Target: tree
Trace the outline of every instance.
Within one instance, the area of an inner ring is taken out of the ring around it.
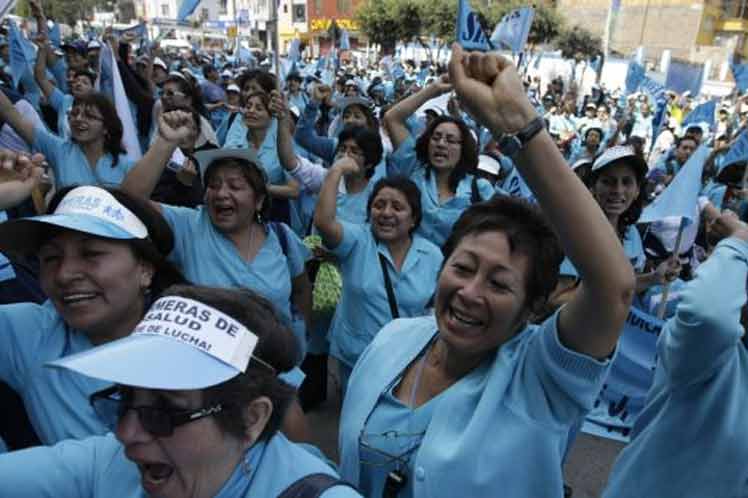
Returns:
[[[74,26],[80,20],[84,22],[92,17],[95,8],[105,11],[113,11],[115,7],[115,0],[42,0],[42,6],[47,17],[69,25]],[[16,6],[16,14],[22,17],[30,17],[30,10],[27,0],[19,0]]]
[[[563,57],[569,59],[573,59],[578,63],[584,60],[592,59],[602,52],[602,42],[600,38],[594,35],[586,29],[581,27],[576,26],[568,29],[563,29],[555,41],[556,48],[560,50]]]
[[[392,53],[397,42],[403,40],[409,40],[419,35],[421,30],[420,7],[418,0],[370,0],[359,6],[356,16],[362,30],[371,42],[382,45],[383,52]]]

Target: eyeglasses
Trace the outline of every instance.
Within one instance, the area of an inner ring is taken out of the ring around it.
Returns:
[[[168,90],[166,90],[162,92],[162,97],[168,98],[172,98],[177,97],[182,98],[187,96],[187,94],[180,91]]]
[[[94,393],[90,396],[89,400],[96,413],[107,425],[111,430],[115,429],[119,421],[128,411],[132,410],[136,412],[140,423],[145,430],[156,437],[168,437],[172,435],[175,428],[198,420],[206,417],[213,416],[227,409],[227,405],[217,404],[209,407],[187,410],[177,410],[154,406],[132,406],[132,389],[120,386],[114,386]]]
[[[336,151],[336,155],[341,155],[345,154],[353,156],[363,157],[364,155],[363,151],[358,148],[348,147],[344,145],[340,145]]]
[[[72,108],[68,115],[69,119],[85,119],[89,121],[103,121],[103,117],[98,115],[93,114],[85,109],[77,108]]]
[[[430,140],[435,143],[439,143],[444,139],[449,146],[458,146],[464,143],[460,139],[454,136],[450,135],[432,134]]]

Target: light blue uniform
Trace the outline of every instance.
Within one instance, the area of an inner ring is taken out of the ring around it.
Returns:
[[[403,175],[410,178],[420,189],[423,218],[418,229],[417,233],[440,247],[452,231],[452,226],[465,209],[471,205],[472,184],[473,176],[468,174],[458,185],[455,196],[442,203],[439,199],[439,195],[436,180],[436,174],[432,171],[430,175],[426,175],[426,167],[417,160],[415,148],[415,139],[410,135],[388,159],[388,176]],[[480,178],[477,182],[480,199],[485,200],[490,199],[495,193],[494,187],[487,181]]]
[[[117,165],[112,168],[113,158],[110,154],[106,153],[99,159],[95,167],[91,168],[85,155],[80,147],[76,143],[64,140],[41,127],[37,126],[34,130],[34,151],[44,154],[55,175],[55,182],[58,189],[72,185],[84,185],[117,186],[121,184],[129,171],[133,166],[133,162],[123,154],[119,156]]]
[[[162,205],[162,213],[175,235],[175,246],[169,257],[182,271],[186,279],[196,284],[232,288],[250,288],[272,302],[278,312],[293,325],[293,331],[302,344],[306,344],[303,320],[292,315],[290,299],[292,289],[291,280],[304,272],[306,262],[312,255],[303,243],[287,226],[282,225],[287,239],[286,256],[274,231],[266,229],[266,239],[253,261],[249,263],[242,258],[233,242],[215,228],[204,206],[195,209]]]
[[[55,87],[49,98],[49,104],[57,113],[58,117],[57,122],[57,135],[64,140],[70,140],[71,134],[70,128],[68,120],[68,115],[74,103],[74,97],[69,94],[65,94]]]
[[[123,447],[111,433],[105,436],[92,437],[79,441],[69,440],[52,447],[39,447],[0,455],[0,496],[18,498],[143,498],[147,495],[141,486],[141,477],[136,465],[126,458]],[[277,434],[266,443],[258,443],[247,451],[245,458],[252,470],[248,473],[244,468],[248,466],[242,461],[214,498],[275,498],[294,482],[309,474],[322,473],[337,477],[334,471],[325,463],[301,447],[290,442],[282,434]],[[354,498],[362,496],[348,486],[335,486],[322,493],[321,498]]]
[[[31,422],[42,443],[53,444],[68,438],[80,438],[104,433],[108,430],[90,406],[87,398],[93,393],[112,384],[91,378],[67,370],[44,367],[44,363],[92,348],[92,346],[85,333],[68,328],[49,301],[42,305],[23,303],[0,306],[0,379],[10,385],[22,398]]]
[[[736,498],[748,496],[748,388],[748,352],[741,340],[744,331],[740,323],[741,309],[746,300],[746,281],[748,277],[748,244],[736,238],[730,238],[719,243],[710,258],[698,267],[695,278],[686,285],[675,317],[667,322],[658,340],[658,363],[654,382],[645,407],[634,427],[632,442],[623,450],[615,464],[604,497],[619,498],[651,496],[659,498],[704,497]]]
[[[385,244],[376,241],[369,225],[357,225],[341,222],[343,233],[341,243],[331,251],[339,259],[343,285],[342,296],[330,329],[330,353],[351,369],[359,356],[381,328],[393,319],[388,300],[379,255],[384,255],[401,317],[423,316],[427,304],[434,293],[437,277],[443,258],[440,249],[422,237],[415,235],[399,273],[395,268],[389,250]]]
[[[643,272],[646,262],[646,256],[640,234],[633,224],[627,227],[624,237],[623,244],[624,252],[635,272]],[[560,265],[559,275],[578,278],[578,272],[567,256]]]
[[[433,406],[425,435],[409,462],[409,495],[418,498],[476,497],[559,498],[563,495],[562,461],[570,428],[591,407],[608,371],[607,363],[567,349],[558,341],[556,313],[540,326],[530,326],[504,344],[496,354],[432,400]],[[434,316],[393,321],[380,331],[354,368],[341,416],[340,434],[341,476],[355,485],[364,481],[362,472],[373,472],[370,465],[362,464],[359,438],[367,420],[377,419],[384,394],[438,334]]]

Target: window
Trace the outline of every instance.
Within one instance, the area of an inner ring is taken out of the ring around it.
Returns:
[[[168,18],[170,17],[169,6],[168,4],[162,4],[161,7],[161,12],[162,16]]]
[[[288,13],[288,4],[286,3],[284,3],[283,8],[283,13],[286,14]]]
[[[209,10],[206,8],[202,8],[201,10],[200,19],[204,21],[209,19]]]
[[[318,17],[319,16],[322,14],[322,0],[315,0],[315,13]]]
[[[306,5],[302,4],[293,6],[292,18],[292,22],[297,23],[297,22],[301,23],[306,22]]]
[[[228,0],[220,0],[219,3],[219,14],[224,15],[228,14]]]
[[[351,12],[351,0],[337,0],[337,9],[339,13],[344,14],[350,14]]]

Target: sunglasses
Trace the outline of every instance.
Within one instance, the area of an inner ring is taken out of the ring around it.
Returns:
[[[96,413],[109,428],[114,431],[118,423],[126,413],[132,410],[136,412],[140,423],[147,432],[156,437],[168,437],[173,435],[175,428],[203,418],[213,416],[227,409],[227,405],[219,404],[208,407],[184,410],[155,406],[132,406],[132,389],[122,386],[114,386],[92,394],[89,399],[91,405]]]
[[[180,98],[186,97],[188,95],[187,94],[180,91],[167,90],[162,92],[162,97],[171,98],[175,97]]]

